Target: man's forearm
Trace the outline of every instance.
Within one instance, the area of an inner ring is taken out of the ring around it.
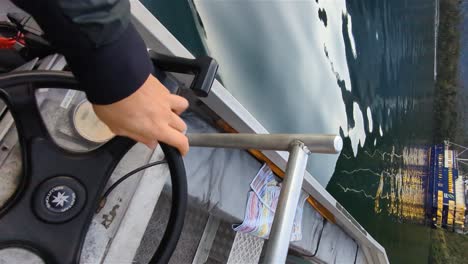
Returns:
[[[95,104],[111,104],[128,96],[138,89],[145,81],[152,70],[152,65],[147,53],[145,44],[130,21],[130,8],[128,0],[13,0],[16,4],[34,17],[45,33],[48,40],[57,48],[60,53],[64,54],[73,72],[86,92],[89,100]]]

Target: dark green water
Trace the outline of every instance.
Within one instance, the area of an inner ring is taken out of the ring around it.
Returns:
[[[142,1],[195,55],[207,52],[219,61],[221,75],[226,88],[271,132],[324,133],[342,134],[345,144],[343,152],[338,156],[312,155],[309,170],[327,189],[386,249],[392,263],[427,263],[430,243],[429,229],[420,224],[424,221],[422,213],[424,191],[421,187],[425,176],[425,149],[432,142],[432,107],[434,83],[434,16],[436,2],[427,0],[343,1],[195,1],[192,11],[187,1],[177,0],[170,3],[163,1]]]
[[[349,147],[345,148],[337,163],[335,171],[327,188],[333,195],[387,250],[391,263],[427,263],[430,252],[430,229],[420,224],[424,221],[422,210],[424,202],[424,190],[419,189],[418,180],[423,178],[425,152],[424,148],[432,142],[432,113],[434,34],[434,3],[430,1],[354,1],[347,5],[353,21],[353,32],[359,56],[355,59],[348,58],[353,90],[352,95],[362,104],[371,106],[375,123],[381,124],[385,132],[382,138],[374,132],[367,136],[366,142],[355,158],[347,159],[346,155],[353,157]],[[380,198],[375,198],[381,177],[384,179]],[[344,191],[342,187],[364,192],[374,197],[365,197],[362,192]],[[344,173],[364,168],[383,176],[378,176],[365,170],[358,171],[351,174]],[[372,31],[383,32],[378,40],[371,35]],[[372,138],[378,138],[376,145],[372,144]],[[400,156],[382,155],[394,153]],[[380,203],[376,210],[376,201]],[[381,198],[386,195],[390,198]]]

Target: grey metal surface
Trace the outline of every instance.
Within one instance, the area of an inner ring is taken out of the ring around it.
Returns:
[[[327,263],[353,263],[356,255],[356,251],[358,246],[349,236],[335,225],[327,222],[324,226],[320,243],[316,254],[317,258],[323,260]],[[372,263],[377,263],[375,262],[369,262]]]
[[[192,261],[192,264],[199,264],[206,263],[208,259],[210,251],[212,247],[220,224],[220,220],[219,219],[212,216],[209,216],[207,223],[206,223],[204,231],[199,243],[195,256]]]
[[[13,127],[9,129],[9,130],[1,140],[0,147],[0,166],[2,166],[12,150],[17,144],[18,142],[18,137],[17,132],[15,127]],[[6,123],[0,122],[0,128],[2,128],[2,126]],[[1,198],[0,201],[2,200]]]
[[[45,262],[35,254],[32,252],[28,250],[20,248],[9,248],[5,249],[0,249],[0,264],[8,264],[17,263],[26,264],[24,263],[33,264],[45,264]]]
[[[188,181],[188,190],[190,197],[198,203],[205,210],[217,217],[222,218],[231,223],[238,223],[242,221],[248,196],[247,195],[250,189],[250,183],[256,175],[262,164],[245,151],[236,149],[205,148],[195,147],[191,147],[189,153],[184,158]],[[212,125],[194,113],[189,113],[183,114],[183,119],[187,123],[188,129],[188,133],[211,133],[218,132]]]
[[[184,264],[195,263],[222,264],[227,263],[228,258],[235,238],[235,232],[232,230],[231,223],[222,220],[209,215],[204,209],[195,204],[192,199],[189,206],[189,210],[185,220],[186,224],[183,231],[181,239],[171,260],[170,263]],[[146,264],[154,252],[159,243],[167,223],[167,220],[170,208],[170,197],[167,189],[159,200],[134,260],[133,263]],[[212,219],[210,222],[208,216]],[[204,251],[209,248],[208,252]],[[209,245],[211,241],[211,248]]]
[[[0,101],[0,116],[2,116],[6,113],[7,109],[7,108],[6,104],[2,101]]]
[[[56,59],[51,67],[52,70],[63,70],[67,64],[67,62],[64,56],[63,55],[59,55]]]
[[[37,69],[40,70],[47,70],[51,69],[58,57],[62,55],[57,54],[53,54],[51,55],[44,57],[46,58],[41,59],[41,61]]]
[[[296,141],[289,147],[291,148],[287,166],[274,218],[272,225],[270,234],[265,255],[264,263],[285,263],[289,247],[292,229],[299,199],[301,192],[303,179],[306,168],[309,153],[310,153],[306,146],[301,142]]]
[[[112,264],[118,262],[131,263],[138,249],[142,238],[145,232],[151,216],[161,194],[164,184],[169,177],[169,169],[166,163],[146,169],[142,174],[141,179],[133,179],[139,183],[134,187],[140,191],[134,192],[123,215],[121,222],[117,226],[117,230],[114,234],[106,252],[106,256],[102,263],[108,263]],[[151,158],[152,162],[164,159],[164,154],[159,146]],[[121,197],[122,191],[116,192],[113,197]],[[125,186],[120,186],[121,190]],[[92,232],[87,232],[92,234]]]
[[[7,13],[15,11],[18,11],[18,8],[9,1],[2,0],[1,2],[0,0],[0,21],[5,21],[8,19],[6,15]]]
[[[14,123],[14,120],[10,112],[8,110],[3,117],[0,122],[0,140],[2,140],[7,134],[11,129]]]
[[[17,141],[17,137],[16,128],[12,131],[5,137],[9,142],[11,138],[14,143],[8,143],[10,147],[7,149],[1,150],[2,157],[4,157],[0,169],[1,180],[0,187],[0,208],[5,204],[10,197],[14,194],[18,187],[20,182],[19,180],[19,176],[22,170],[21,155],[20,147]]]
[[[206,263],[209,264],[222,264],[227,263],[232,247],[235,237],[236,233],[232,229],[231,224],[227,222],[221,222],[218,228],[214,242],[209,254],[209,257]]]
[[[334,135],[293,134],[253,134],[241,133],[237,134],[219,133],[203,133],[199,134],[187,134],[188,139],[191,146],[210,147],[226,148],[249,149],[288,151],[291,145],[294,141],[301,141],[311,152],[335,154],[341,151],[343,144],[341,137]]]
[[[257,264],[260,258],[264,244],[264,240],[257,237],[242,233],[237,232],[232,247],[227,264]],[[273,263],[272,261],[268,263]]]
[[[136,190],[138,187],[144,172],[141,172],[130,178],[120,185],[110,194],[104,207],[94,216],[91,227],[86,235],[85,242],[82,251],[80,263],[103,263],[108,256],[108,250],[114,242],[116,233],[120,230],[122,223]],[[117,166],[107,184],[107,187],[131,170],[137,167],[148,163],[153,155],[153,153],[141,144],[137,144],[127,153]],[[143,219],[144,211],[141,215]]]
[[[36,58],[24,64],[13,70],[14,71],[25,71],[32,70],[36,65],[39,59],[40,58]]]
[[[205,225],[208,219],[208,214],[193,203],[190,203],[186,214],[185,223],[181,237],[172,257],[169,263],[178,264],[187,263],[191,263],[197,250],[198,244],[203,234]],[[163,192],[155,208],[155,212],[152,216],[142,240],[134,261],[136,263],[147,264],[159,244],[165,230],[171,206],[171,200],[168,192]]]
[[[365,264],[367,263],[363,252],[359,247],[356,257],[356,259],[355,264]]]

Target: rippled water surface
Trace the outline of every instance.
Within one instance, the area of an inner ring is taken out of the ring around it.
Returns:
[[[219,61],[221,78],[227,89],[271,132],[340,134],[344,138],[345,146],[341,155],[311,155],[308,169],[353,215],[386,249],[392,263],[426,263],[429,252],[429,229],[419,224],[423,222],[424,191],[421,187],[425,177],[426,150],[432,139],[432,97],[434,85],[434,51],[436,2],[427,0],[313,1],[197,1],[193,2],[175,1],[175,6],[181,5],[188,15],[186,22],[170,16],[170,12],[157,12],[170,9],[167,5],[146,1],[146,5],[196,54],[207,52]],[[199,35],[189,35],[194,31],[198,30]]]

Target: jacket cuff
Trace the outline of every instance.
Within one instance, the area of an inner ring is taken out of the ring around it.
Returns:
[[[122,33],[118,39],[106,45],[98,47],[80,49],[79,51],[75,50],[70,54],[66,55],[69,64],[78,80],[82,89],[86,92],[88,99],[91,103],[100,105],[111,104],[121,100],[127,97],[136,91],[145,82],[149,75],[153,70],[153,66],[148,54],[146,46],[142,39],[132,24],[129,23],[127,29]]]

